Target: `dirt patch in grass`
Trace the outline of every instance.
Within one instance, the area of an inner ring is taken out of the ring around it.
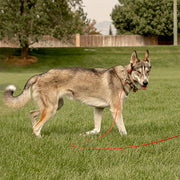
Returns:
[[[29,56],[26,58],[15,56],[10,56],[5,59],[5,63],[10,64],[19,65],[24,66],[32,64],[37,62],[38,59],[37,58],[33,56]]]

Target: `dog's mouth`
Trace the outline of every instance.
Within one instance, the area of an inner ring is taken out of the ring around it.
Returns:
[[[140,87],[144,90],[148,89],[147,88],[147,86],[144,86],[144,85]]]

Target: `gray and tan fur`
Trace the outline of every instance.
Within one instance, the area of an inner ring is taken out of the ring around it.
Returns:
[[[87,132],[84,134],[95,134],[100,132],[101,126],[101,122],[103,110],[105,107],[109,107],[114,118],[116,111],[121,90],[123,88],[123,92],[117,117],[116,122],[120,134],[127,134],[124,124],[122,115],[123,105],[128,95],[132,89],[136,91],[139,84],[145,90],[148,84],[149,75],[151,68],[149,57],[149,51],[146,52],[144,60],[139,60],[137,56],[136,51],[134,51],[131,57],[130,64],[124,67],[119,65],[108,69],[92,68],[94,69],[82,68],[78,67],[70,68],[53,69],[43,74],[32,76],[27,82],[22,93],[18,96],[14,97],[13,94],[15,90],[15,86],[11,85],[7,87],[4,93],[3,99],[6,105],[15,108],[19,108],[23,106],[28,103],[31,98],[31,87],[32,89],[32,96],[39,108],[30,112],[33,128],[33,134],[39,137],[41,136],[40,132],[44,124],[63,106],[65,97],[71,99],[77,100],[87,105],[94,107],[94,122],[95,126],[93,130]],[[36,119],[39,115],[40,117],[39,121],[36,121]],[[124,81],[127,83],[123,86]],[[130,68],[132,71],[131,73]]]

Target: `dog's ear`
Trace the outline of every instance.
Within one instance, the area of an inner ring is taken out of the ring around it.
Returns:
[[[135,65],[139,60],[137,56],[137,54],[135,50],[134,50],[131,57],[131,62],[130,60],[131,65]]]
[[[149,57],[149,51],[147,49],[145,56],[144,61],[149,62],[150,62]]]

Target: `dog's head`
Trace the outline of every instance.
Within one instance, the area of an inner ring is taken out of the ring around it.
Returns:
[[[151,66],[149,58],[149,52],[147,49],[145,56],[146,57],[142,60],[140,60],[138,59],[136,51],[135,50],[132,54],[130,64],[131,62],[131,75],[133,80],[140,85],[142,89],[146,89],[149,82],[149,75],[151,70]]]

